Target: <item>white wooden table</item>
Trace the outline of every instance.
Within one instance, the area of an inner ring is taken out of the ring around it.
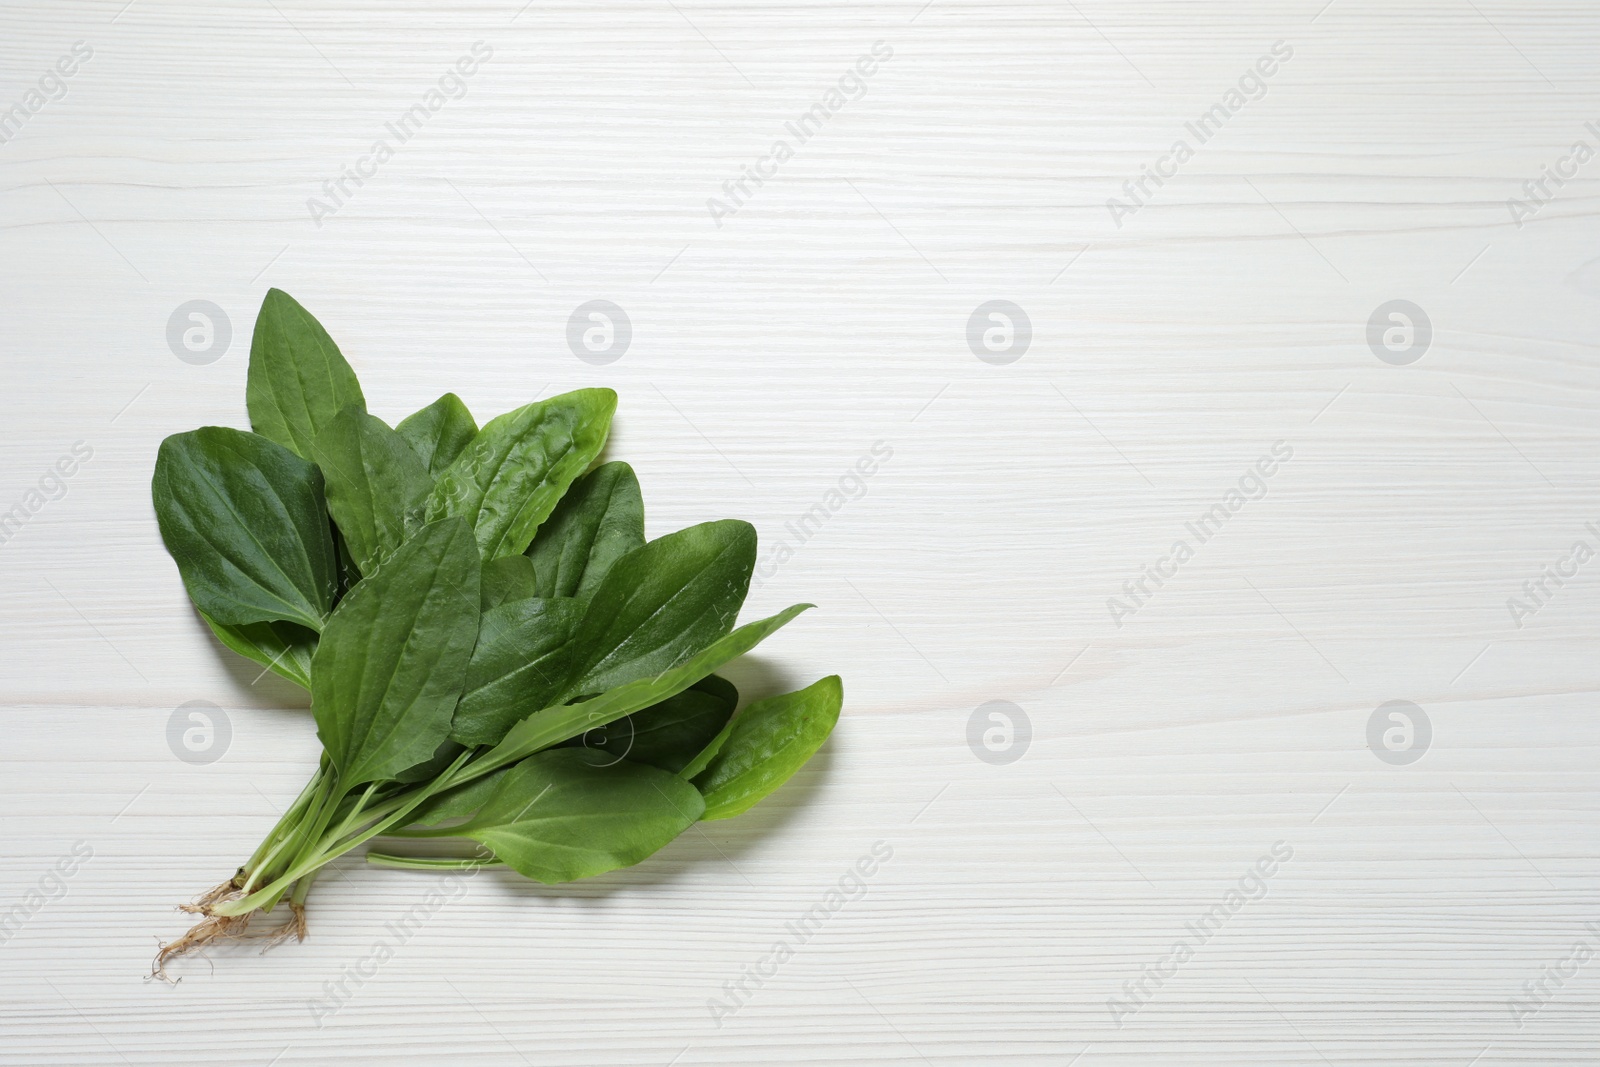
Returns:
[[[1600,109],[1600,12],[1581,0],[906,3],[866,5],[367,3],[32,2],[0,10],[0,108],[20,104],[0,146],[0,275],[4,322],[0,511],[18,505],[0,553],[6,624],[0,826],[0,954],[0,1064],[971,1064],[1550,1065],[1600,1061],[1600,805],[1596,580],[1600,545],[1597,188]],[[652,536],[702,519],[742,515],[762,531],[765,571],[747,618],[805,599],[821,606],[732,672],[747,693],[843,674],[847,712],[823,757],[751,815],[697,829],[639,868],[551,890],[492,874],[455,880],[346,863],[315,888],[307,943],[181,962],[177,987],[142,981],[156,944],[186,925],[172,907],[230,873],[301,785],[317,753],[303,694],[222,651],[189,609],[147,503],[152,458],[162,436],[208,422],[241,426],[249,329],[266,287],[288,289],[324,320],[360,372],[374,412],[392,420],[453,389],[482,417],[566,388],[604,383],[622,394],[611,452],[640,470]],[[632,336],[620,359],[591,364],[568,347],[568,318],[591,299],[624,308]],[[190,700],[217,706],[213,763],[179,760],[167,730]],[[802,940],[792,928],[876,844],[891,855]],[[169,344],[169,318],[193,300],[217,305],[230,339]],[[995,299],[1023,309],[1031,340],[982,315],[969,344],[968,317]],[[447,899],[406,939],[385,930],[441,888]],[[847,476],[877,443],[892,454],[858,484]],[[1392,300],[1416,312],[1367,325]]]

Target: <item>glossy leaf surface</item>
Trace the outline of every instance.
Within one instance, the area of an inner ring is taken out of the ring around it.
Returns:
[[[322,476],[315,466],[262,436],[223,427],[206,427],[166,438],[159,449],[151,488],[160,531],[195,604],[211,619],[229,626],[283,619],[319,630],[332,603],[336,580],[336,561],[328,516],[324,506]]]
[[[353,588],[330,617],[312,661],[313,711],[324,747],[339,770],[344,788],[391,777],[433,756],[447,735],[478,632],[480,564],[469,527],[458,519],[429,524]]]

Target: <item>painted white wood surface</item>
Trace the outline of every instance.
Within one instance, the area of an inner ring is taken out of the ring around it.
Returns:
[[[19,101],[80,40],[94,55],[0,148],[1,510],[18,502],[77,440],[94,456],[0,548],[4,623],[0,907],[12,907],[80,840],[94,856],[0,947],[2,1064],[1066,1064],[1574,1064],[1600,1061],[1600,961],[1551,980],[1579,943],[1598,948],[1596,562],[1516,626],[1506,602],[1599,524],[1596,161],[1518,228],[1506,203],[1595,133],[1600,12],[1581,0],[789,4],[202,3],[9,3],[0,14],[0,106]],[[244,424],[243,381],[253,309],[269,284],[294,292],[324,320],[359,369],[374,411],[392,420],[453,388],[482,416],[564,388],[606,383],[623,396],[611,453],[641,471],[652,535],[710,517],[746,516],[772,545],[880,440],[893,458],[750,598],[750,617],[802,598],[822,605],[735,672],[752,693],[842,672],[847,713],[823,758],[753,814],[692,832],[644,866],[562,890],[476,877],[319,1027],[309,1005],[436,881],[349,863],[316,887],[307,943],[183,963],[177,988],[140,981],[156,943],[184,928],[172,906],[229,874],[304,780],[317,751],[302,696],[220,650],[189,610],[148,508],[147,479],[161,437],[203,423]],[[1114,626],[1106,605],[1279,440],[1294,457],[1133,616]],[[705,206],[880,40],[894,50],[852,99],[720,228]],[[1281,40],[1294,55],[1120,228],[1105,205]],[[715,1024],[707,1007],[879,840],[894,857],[735,1013]],[[494,55],[320,227],[306,206],[480,40]],[[1294,856],[1133,1014],[1107,1009],[1280,840]],[[567,316],[590,298],[624,306],[635,336],[619,362],[590,367],[566,348]],[[1368,315],[1394,298],[1423,306],[1435,333],[1420,362],[1389,366],[1366,345]],[[991,298],[1024,307],[1034,340],[1018,362],[990,366],[968,350],[967,316]],[[1433,724],[1427,755],[1398,767],[1367,750],[1367,720],[1386,700],[1414,700]],[[234,340],[215,364],[182,363],[166,343],[167,316],[196,298],[225,308]],[[1021,761],[991,766],[967,747],[968,717],[991,699],[1023,707],[1034,735]],[[219,762],[191,766],[168,749],[168,718],[189,699],[219,704],[233,733]],[[1511,1001],[1543,979],[1549,1003],[1518,1020]]]

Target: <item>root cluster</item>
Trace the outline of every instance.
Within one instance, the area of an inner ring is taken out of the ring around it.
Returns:
[[[303,904],[289,902],[289,918],[269,929],[250,930],[251,920],[260,912],[250,912],[239,915],[215,915],[212,908],[221,903],[239,899],[244,895],[237,876],[203,893],[193,903],[179,905],[178,910],[203,917],[179,939],[160,944],[149,977],[173,984],[182,979],[174,979],[167,974],[166,966],[169,961],[201,950],[215,944],[246,941],[262,941],[262,952],[291,939],[303,942],[308,932]]]

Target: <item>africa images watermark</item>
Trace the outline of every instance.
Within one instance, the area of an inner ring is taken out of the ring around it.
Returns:
[[[1583,927],[1597,939],[1593,943],[1587,936],[1575,942],[1560,959],[1542,968],[1538,978],[1523,982],[1521,994],[1507,999],[1506,1007],[1519,1031],[1525,1026],[1528,1019],[1538,1014],[1595,955],[1600,942],[1600,924],[1588,921]]]
[[[468,891],[467,881],[495,859],[484,849],[477,861],[439,876],[419,901],[411,906],[396,919],[384,924],[385,937],[375,941],[368,952],[342,968],[338,976],[323,983],[323,997],[307,1000],[307,1006],[313,1021],[319,1029],[328,1018],[338,1013],[354,996],[405,945],[447,904],[461,900]]]
[[[1507,599],[1506,605],[1515,628],[1519,629],[1549,603],[1556,591],[1578,575],[1581,567],[1596,556],[1596,549],[1588,540],[1580,539],[1552,563],[1541,568],[1538,576],[1524,582],[1521,589],[1522,597],[1513,596]],[[1585,529],[1600,545],[1600,530],[1593,521],[1585,524]]]
[[[708,998],[706,1005],[713,1024],[720,1029],[723,1019],[737,1013],[765,983],[778,973],[779,968],[818,933],[829,919],[848,904],[865,896],[868,890],[868,880],[894,856],[893,846],[880,839],[856,860],[821,897],[796,919],[783,925],[787,935],[777,939],[768,951],[752,964],[743,964],[740,977],[723,982],[723,997]]]
[[[47,904],[64,898],[68,891],[67,881],[94,856],[94,850],[88,842],[79,840],[48,869],[24,894],[21,901],[0,912],[0,945],[9,942],[33,916]]]
[[[419,101],[408,108],[394,121],[385,123],[386,137],[376,138],[367,152],[322,185],[323,199],[313,196],[305,202],[312,222],[320,229],[324,218],[336,214],[367,181],[375,177],[380,166],[394,157],[396,148],[407,143],[422,130],[427,121],[450,101],[465,98],[468,90],[467,80],[493,56],[493,48],[480,39],[437,79],[436,85],[425,92]]]
[[[48,503],[63,498],[68,492],[67,480],[77,473],[83,464],[93,457],[95,451],[86,441],[80,440],[71,445],[70,450],[55,461],[38,480],[36,485],[28,489],[17,502],[0,514],[0,546],[9,543],[34,516]]]
[[[1197,547],[1210,541],[1220,532],[1227,521],[1244,508],[1247,502],[1263,499],[1268,495],[1268,482],[1294,454],[1293,446],[1279,439],[1238,479],[1235,488],[1231,488],[1195,520],[1185,523],[1185,529],[1194,539],[1193,545],[1187,538],[1176,539],[1167,555],[1142,568],[1139,576],[1123,583],[1123,597],[1112,596],[1106,601],[1112,622],[1120,630],[1126,618],[1135,614],[1154,597],[1156,591],[1177,575],[1182,566],[1195,556]]]
[[[757,588],[775,576],[781,566],[793,557],[797,548],[811,540],[833,516],[843,509],[848,502],[864,497],[868,490],[868,481],[893,455],[893,447],[885,440],[878,440],[824,493],[821,499],[796,518],[784,523],[784,533],[757,563],[752,577]],[[789,535],[796,539],[791,543]]]
[[[1596,149],[1589,141],[1580,138],[1550,164],[1541,165],[1541,176],[1524,182],[1522,186],[1523,198],[1513,197],[1507,199],[1506,204],[1511,219],[1519,230],[1557,197],[1559,190],[1571,180],[1577,178],[1582,167],[1596,157]],[[1600,125],[1591,120],[1585,123],[1585,130],[1600,143]]]
[[[1123,982],[1122,996],[1113,995],[1107,999],[1106,1005],[1115,1026],[1121,1030],[1126,1019],[1141,1010],[1167,981],[1236,914],[1248,904],[1264,899],[1268,893],[1268,882],[1294,854],[1293,847],[1283,840],[1278,840],[1218,900],[1197,919],[1185,924],[1186,935],[1176,940],[1168,952],[1143,966],[1138,977]]]
[[[1280,39],[1248,69],[1224,95],[1195,119],[1184,124],[1185,135],[1176,139],[1165,153],[1142,167],[1140,176],[1123,182],[1124,200],[1113,196],[1105,202],[1112,221],[1119,230],[1124,219],[1133,215],[1153,199],[1154,191],[1179,174],[1180,167],[1194,157],[1198,148],[1209,142],[1231,118],[1245,109],[1247,105],[1265,97],[1268,92],[1268,82],[1294,54],[1293,46]]]
[[[893,56],[894,50],[886,41],[879,39],[873,43],[869,52],[863,53],[811,107],[793,119],[784,123],[784,130],[794,138],[794,144],[783,138],[776,138],[768,150],[751,164],[741,168],[741,176],[724,182],[721,190],[726,200],[708,197],[706,204],[711,219],[720,230],[725,216],[735,215],[753,196],[752,184],[758,188],[777,175],[782,164],[794,157],[796,147],[805,144],[821,131],[828,120],[842,111],[850,103],[866,95],[868,79],[878,72],[880,64]]]
[[[94,54],[93,47],[82,39],[72,44],[69,51],[58,58],[52,67],[39,76],[33,86],[24,92],[19,100],[0,111],[0,144],[8,143],[20,133],[23,127],[49,103],[65,99],[69,90],[68,82]]]

